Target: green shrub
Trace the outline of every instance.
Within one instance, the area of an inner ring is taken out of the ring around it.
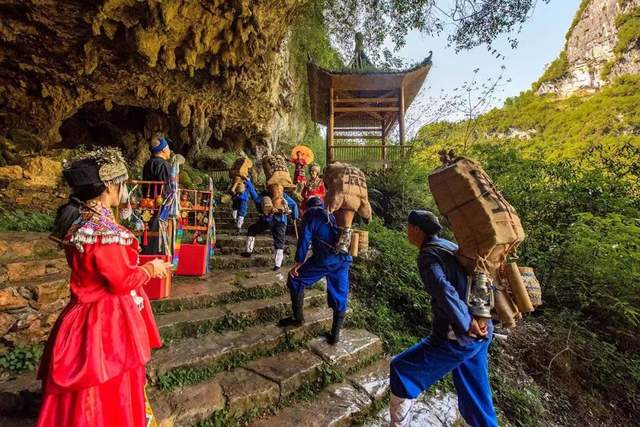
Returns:
[[[37,212],[27,212],[20,210],[10,211],[4,210],[0,210],[0,232],[6,232],[10,231],[21,232],[48,232],[52,230],[53,226],[54,218],[50,215]]]
[[[411,164],[407,164],[388,169],[367,171],[368,180],[369,198],[375,215],[383,220],[385,227],[397,229],[406,223],[408,213],[413,209],[424,209],[435,210],[435,205],[426,188],[427,176],[426,170]]]
[[[568,237],[558,255],[555,268],[551,279],[553,286],[553,297],[557,299],[557,304],[577,311],[603,332],[618,336],[621,328],[630,332],[640,326],[640,224],[638,220],[624,217],[616,212],[601,218],[587,212],[578,216],[578,220],[567,229]]]
[[[44,350],[39,346],[32,346],[30,347],[15,347],[8,352],[0,356],[0,369],[12,373],[21,373],[27,371],[32,371],[36,368]]]
[[[430,298],[425,290],[418,274],[416,261],[417,249],[409,244],[403,232],[387,229],[376,219],[368,226],[370,245],[381,254],[365,261],[357,261],[352,268],[352,292],[357,299],[354,303],[354,313],[351,317],[353,323],[366,328],[381,335],[392,353],[396,353],[429,334],[431,318],[430,309]]]
[[[547,82],[552,82],[560,79],[566,76],[568,69],[569,64],[568,61],[566,51],[562,51],[559,56],[547,67],[544,73],[537,82],[533,83],[533,89],[536,90],[543,84]]]

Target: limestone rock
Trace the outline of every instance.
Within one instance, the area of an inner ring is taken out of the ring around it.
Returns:
[[[0,313],[0,336],[4,336],[12,327],[15,324],[16,320],[15,316],[12,315],[7,313]]]
[[[565,97],[578,91],[585,92],[593,92],[599,89],[613,78],[623,74],[635,74],[640,73],[640,50],[637,43],[619,57],[614,52],[618,39],[618,30],[616,21],[619,16],[627,13],[640,6],[640,0],[629,0],[622,2],[618,0],[591,0],[586,7],[568,35],[565,50],[567,62],[567,68],[564,76],[556,80],[545,82],[537,89],[538,94],[552,93]],[[606,66],[612,66],[609,74],[605,76],[602,72]]]
[[[62,163],[42,156],[38,156],[28,160],[24,169],[24,177],[28,179],[24,182],[29,186],[38,186],[55,188],[58,184],[62,177]]]
[[[22,167],[15,165],[9,166],[0,167],[0,179],[19,180],[23,178],[23,171]]]
[[[53,304],[62,299],[68,298],[70,292],[69,290],[68,279],[64,278],[44,283],[33,287],[35,298],[39,306],[46,306]]]
[[[189,0],[80,2],[74,1],[44,2],[36,0],[9,0],[3,3],[3,27],[0,31],[0,52],[21,67],[0,65],[0,79],[7,83],[0,94],[0,103],[6,107],[0,117],[0,135],[8,135],[13,142],[34,151],[60,144],[75,148],[79,132],[63,133],[66,123],[86,111],[93,112],[82,119],[85,128],[108,121],[139,130],[140,118],[121,120],[123,109],[135,109],[140,113],[160,113],[169,124],[160,130],[168,132],[185,154],[191,146],[222,145],[227,134],[242,134],[272,145],[292,135],[301,139],[306,127],[305,121],[292,119],[289,103],[279,101],[287,98],[291,77],[286,35],[306,0],[275,0],[198,2]],[[282,123],[274,123],[274,117],[282,117]],[[100,131],[91,136],[100,139]]]
[[[19,295],[15,288],[6,288],[0,290],[0,311],[4,311],[22,308],[26,307],[28,303],[26,299]]]

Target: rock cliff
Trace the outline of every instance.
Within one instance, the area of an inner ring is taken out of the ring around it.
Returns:
[[[552,93],[562,96],[568,96],[576,92],[594,92],[618,75],[640,73],[640,49],[637,42],[640,37],[640,0],[583,0],[574,22],[567,35],[565,49],[557,60],[552,64],[536,86],[538,94]]]
[[[54,147],[72,148],[80,144],[102,142],[107,139],[124,148],[135,158],[136,147],[158,130],[169,133],[180,152],[192,154],[207,146],[242,149],[271,148],[284,138],[293,139],[304,131],[293,115],[292,77],[287,50],[287,33],[306,0],[7,0],[0,5],[0,160],[17,163],[11,158],[25,149],[37,151]]]

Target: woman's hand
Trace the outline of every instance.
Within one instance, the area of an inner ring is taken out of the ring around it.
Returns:
[[[152,278],[162,278],[166,277],[169,273],[171,267],[171,263],[166,262],[159,258],[153,260],[144,264],[143,266],[147,271]]]

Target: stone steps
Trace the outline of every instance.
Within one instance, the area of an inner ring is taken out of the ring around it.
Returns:
[[[281,410],[275,415],[254,420],[249,423],[250,427],[327,427],[350,425],[350,421],[356,416],[366,414],[376,401],[383,399],[389,389],[389,359],[383,358],[377,362],[347,377],[346,381],[328,386],[312,402],[300,402]]]
[[[173,370],[180,369],[202,367],[215,364],[241,354],[246,355],[255,353],[271,351],[286,340],[297,340],[313,335],[321,330],[326,330],[330,327],[332,320],[332,310],[325,308],[314,308],[307,311],[305,324],[299,327],[284,328],[278,327],[275,323],[261,324],[238,331],[229,331],[225,333],[196,338],[187,338],[155,351],[152,358],[148,372],[149,377],[153,380]]]
[[[218,331],[238,328],[255,322],[274,319],[288,313],[290,305],[290,298],[288,294],[277,297],[242,301],[237,303],[196,309],[172,312],[156,316],[156,322],[163,337],[167,340],[189,337],[195,337],[203,335],[210,331]],[[324,291],[317,289],[310,289],[305,294],[305,306],[312,306],[325,300]]]
[[[189,426],[207,419],[217,411],[223,411],[223,416],[240,417],[253,414],[274,405],[282,404],[304,385],[313,383],[328,370],[338,373],[344,373],[355,367],[359,361],[374,357],[382,352],[382,343],[378,337],[363,330],[343,330],[343,341],[335,346],[327,345],[325,338],[316,338],[311,340],[306,347],[268,357],[257,359],[233,370],[220,373],[209,380],[169,392],[156,391],[151,395],[152,404],[160,425],[167,426]]]
[[[254,254],[249,259],[238,254],[222,255],[213,257],[210,264],[212,269],[224,270],[247,269],[245,268],[274,267],[274,256],[273,252],[270,254]],[[283,264],[284,266],[293,259],[292,254],[285,254]]]
[[[187,276],[174,276],[170,297],[160,300],[150,301],[156,315],[177,311],[209,307],[216,304],[235,300],[252,299],[252,293],[259,296],[262,290],[282,287],[282,293],[286,292],[286,275],[282,273],[276,273],[270,270],[260,273],[246,269],[239,269],[235,271],[217,271],[201,277]]]
[[[245,248],[246,238],[247,238],[246,234],[242,235],[236,235],[234,231],[233,233],[218,233],[216,236],[216,246],[220,248],[232,247]],[[255,247],[266,247],[273,248],[273,240],[271,236],[266,234],[262,235],[256,236]]]

